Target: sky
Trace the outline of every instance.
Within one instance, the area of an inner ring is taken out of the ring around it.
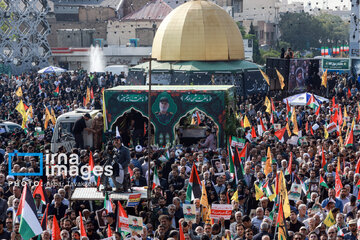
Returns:
[[[328,7],[332,9],[342,10],[344,6],[345,5],[350,11],[351,1],[349,0],[288,0],[289,3],[296,2],[302,2],[305,4],[311,3],[312,8],[318,7],[323,8],[325,7],[326,9],[326,1],[328,6]],[[337,7],[339,8],[336,8]]]

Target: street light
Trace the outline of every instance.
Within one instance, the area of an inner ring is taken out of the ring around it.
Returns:
[[[151,145],[150,143],[151,139],[151,78],[152,60],[156,61],[158,59],[149,57],[150,58],[144,58],[145,61],[149,61],[149,68],[148,72],[149,76],[149,80],[148,99],[148,182],[147,197],[148,205],[148,209],[150,209],[151,192],[150,175],[150,165],[151,159],[150,160]]]

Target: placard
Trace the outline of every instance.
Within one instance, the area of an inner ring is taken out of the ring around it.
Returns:
[[[302,189],[300,184],[293,183],[289,192],[288,198],[290,199],[288,200],[292,200],[296,201],[300,200]]]
[[[141,234],[141,233],[143,229],[143,221],[142,217],[138,217],[130,215],[129,214],[128,220],[129,226],[129,230],[130,228],[131,232],[136,232],[137,234]]]
[[[353,134],[356,136],[360,134],[360,125],[356,125],[358,124],[354,125],[354,130]]]
[[[119,217],[119,229],[120,227],[121,231],[126,232],[130,232],[129,227],[129,222],[128,218],[124,217]]]
[[[229,220],[231,216],[232,210],[233,208],[231,204],[212,204],[211,211],[211,218],[218,219],[220,219],[222,216],[225,220]]]
[[[137,194],[130,194],[128,197],[127,207],[134,207],[138,205],[140,201],[141,197],[141,193]]]
[[[245,145],[246,140],[244,139],[232,136],[231,141],[231,147],[235,147],[235,146],[240,149],[243,149]]]
[[[274,124],[274,130],[277,131],[281,129],[281,124]]]
[[[196,209],[194,204],[183,204],[183,210],[185,221],[190,222],[188,221],[195,222],[196,216]]]

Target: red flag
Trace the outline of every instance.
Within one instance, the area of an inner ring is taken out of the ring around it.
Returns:
[[[230,200],[228,191],[226,192],[227,198],[227,204],[230,204]]]
[[[305,126],[306,134],[309,130],[309,125],[307,121]]]
[[[347,95],[349,99],[351,96],[352,96],[350,88],[348,88]]]
[[[338,110],[335,110],[335,112],[332,116],[331,119],[332,117],[331,121],[332,119],[332,122],[335,122],[333,123],[338,124]]]
[[[179,233],[180,237],[179,240],[185,240],[184,232],[183,231],[181,222],[179,220]]]
[[[38,194],[41,196],[41,200],[43,204],[46,204],[48,202],[47,199],[46,195],[44,194],[43,183],[42,179],[40,179],[38,186],[37,185],[33,193],[33,197],[35,198],[35,195]]]
[[[146,123],[144,121],[144,137],[146,134]]]
[[[82,216],[81,212],[79,212],[80,220],[80,236],[83,237],[87,237],[86,231],[84,225]]]
[[[87,98],[83,97],[83,106],[86,106],[86,99]]]
[[[61,240],[60,231],[59,225],[55,215],[53,217],[52,235],[52,240]]]
[[[356,120],[356,122],[359,122],[360,120],[360,110],[359,106],[357,110],[358,114]]]
[[[40,223],[41,223],[41,226],[44,231],[47,230],[47,225],[48,211],[49,203],[48,205],[47,203],[46,208]]]
[[[287,170],[290,175],[292,172],[292,168],[293,154],[294,153],[290,152],[290,156],[289,163]]]
[[[338,123],[341,127],[343,123],[343,119],[342,112],[341,108],[339,108],[338,113]]]
[[[201,122],[200,116],[198,111],[196,111],[197,123],[199,126]]]
[[[333,96],[332,101],[332,106],[334,109],[336,104],[335,101],[335,96]]]
[[[260,124],[264,133],[266,131],[266,129],[263,123],[262,118],[258,119],[260,120]]]
[[[353,146],[353,129],[351,129],[345,141],[345,147],[348,147]]]
[[[119,216],[127,218],[128,217],[126,212],[122,206],[120,202],[121,201],[118,201],[119,215]]]
[[[358,173],[360,173],[360,159],[358,159],[358,162],[357,162],[355,174]]]
[[[27,111],[29,107],[24,103],[23,103],[25,111]]]
[[[341,180],[339,176],[338,170],[336,169],[335,185],[336,197],[339,197],[340,196],[340,192],[343,187]]]
[[[256,138],[257,137],[256,134],[254,126],[252,126],[251,136],[252,138]]]
[[[310,126],[310,131],[311,135],[315,136],[314,135],[313,128],[311,127]]]
[[[94,96],[93,87],[91,87],[90,94],[90,98],[93,99],[94,99]]]
[[[130,175],[131,180],[134,174],[132,169],[128,166],[128,171]]]
[[[320,111],[321,105],[320,103],[319,107],[318,107],[316,112],[315,115],[318,116]]]
[[[107,232],[107,236],[110,237],[112,236],[112,230],[111,232],[110,224],[108,224]]]
[[[272,98],[270,98],[271,102],[272,113],[273,111],[274,113],[276,109],[275,108],[274,103]]]

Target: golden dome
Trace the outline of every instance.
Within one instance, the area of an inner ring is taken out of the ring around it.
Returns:
[[[242,36],[235,22],[226,11],[212,2],[196,0],[198,1],[190,1],[181,5],[170,12],[160,25],[153,40],[152,53],[152,57],[160,61],[223,61],[244,59],[244,50]]]

